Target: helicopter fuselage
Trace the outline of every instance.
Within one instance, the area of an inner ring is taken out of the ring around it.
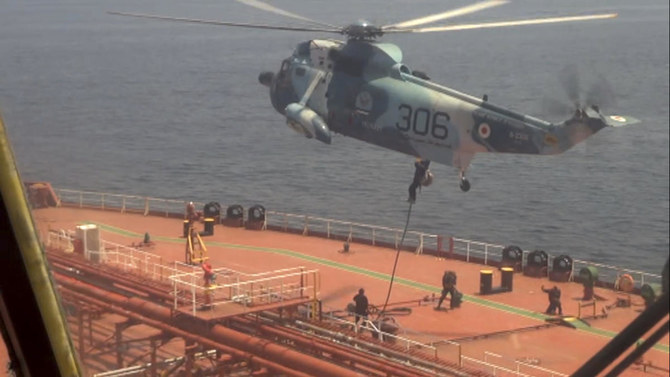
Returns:
[[[363,40],[350,40],[346,42],[331,40],[311,40],[299,44],[291,57],[284,60],[279,71],[267,85],[271,87],[271,100],[276,110],[286,116],[289,126],[304,135],[330,144],[330,132],[334,132],[406,154],[456,167],[463,173],[476,153],[495,152],[500,153],[555,154],[563,152],[608,125],[602,115],[593,109],[580,110],[570,119],[560,124],[554,124],[492,104],[483,99],[477,98],[434,83],[423,74],[411,71],[402,61],[402,53],[396,45]]]

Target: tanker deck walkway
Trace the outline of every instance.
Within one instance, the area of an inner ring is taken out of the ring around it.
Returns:
[[[445,360],[486,370],[488,364],[503,365],[512,370],[522,370],[522,375],[558,375],[550,371],[569,374],[579,367],[636,317],[643,308],[641,297],[633,295],[631,307],[606,307],[616,302],[620,294],[604,288],[596,288],[596,294],[604,300],[597,303],[597,314],[607,311],[606,317],[599,315],[575,326],[545,326],[549,317],[543,313],[547,305],[547,296],[539,287],[556,285],[561,289],[564,314],[577,317],[583,293],[581,284],[551,281],[514,274],[513,292],[479,296],[481,265],[427,255],[403,252],[400,258],[390,302],[416,302],[409,315],[395,318],[401,327],[400,335],[436,346],[439,357]],[[274,231],[260,231],[216,225],[213,235],[206,238],[212,268],[228,268],[252,274],[270,270],[289,269],[299,265],[307,269],[318,269],[320,276],[318,286],[324,312],[344,309],[360,288],[364,288],[371,303],[381,305],[386,295],[395,253],[392,249],[352,243],[349,252],[343,254],[341,241]],[[80,208],[54,207],[33,210],[33,216],[43,237],[50,231],[63,229],[70,230],[81,224],[97,224],[104,240],[126,245],[134,244],[148,232],[154,244],[151,251],[167,261],[182,261],[184,257],[184,242],[181,219]],[[465,294],[460,309],[434,311],[433,297],[441,292],[441,276],[445,270],[455,270],[458,275],[457,289]],[[669,369],[667,335],[644,356],[645,361],[664,370]],[[645,374],[639,366],[632,366],[625,375],[650,375],[650,370]],[[494,270],[494,285],[498,280],[498,271]],[[450,340],[458,340],[458,346]]]

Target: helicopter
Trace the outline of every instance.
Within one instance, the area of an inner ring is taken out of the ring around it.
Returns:
[[[305,26],[281,26],[184,18],[120,12],[107,12],[116,15],[191,23],[260,29],[339,34],[346,37],[345,41],[333,39],[311,39],[298,43],[292,55],[283,60],[277,72],[262,72],[258,78],[260,83],[268,88],[273,108],[284,117],[288,126],[305,137],[330,144],[334,132],[427,161],[433,161],[458,168],[460,190],[467,192],[471,187],[466,172],[474,156],[479,153],[505,153],[551,155],[562,153],[604,128],[638,123],[637,119],[616,115],[605,116],[593,98],[582,101],[575,89],[568,89],[573,113],[568,120],[556,124],[490,103],[486,95],[478,98],[435,83],[423,72],[411,69],[402,62],[402,50],[394,44],[378,41],[385,34],[439,32],[611,19],[617,17],[616,13],[569,16],[468,24],[425,25],[503,5],[505,0],[487,0],[440,13],[382,26],[363,20],[344,26],[335,26],[295,14],[256,0],[236,0],[252,7],[300,20]],[[434,180],[431,172],[427,170],[421,185],[427,186]]]

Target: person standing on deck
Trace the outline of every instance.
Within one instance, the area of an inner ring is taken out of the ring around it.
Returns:
[[[550,289],[545,289],[544,286],[541,286],[542,291],[548,294],[549,304],[548,308],[547,308],[545,313],[551,315],[555,315],[558,308],[558,314],[562,316],[562,308],[560,300],[561,292],[559,288],[555,285]]]
[[[215,275],[209,262],[205,261],[200,265],[203,271],[204,289],[204,303],[203,308],[208,309],[211,307],[211,294],[210,290],[214,282]]]
[[[368,300],[364,293],[365,292],[363,288],[360,288],[357,295],[354,296],[353,299],[355,303],[355,329],[358,333],[358,323],[361,318],[366,319],[368,314],[368,307],[369,305]]]

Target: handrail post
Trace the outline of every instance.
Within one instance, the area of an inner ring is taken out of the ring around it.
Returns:
[[[79,194],[79,207],[82,208],[83,206],[83,192],[80,191]]]
[[[101,196],[101,209],[104,210],[105,210],[105,193],[102,193]]]
[[[304,216],[304,220],[303,235],[308,235],[308,222],[309,216]]]
[[[145,197],[145,201],[144,216],[147,216],[149,213],[149,198],[147,197]]]
[[[419,240],[419,245],[416,250],[416,254],[422,254],[423,250],[424,238],[424,234],[422,233],[420,233]]]
[[[375,230],[377,229],[373,228],[372,229],[372,244],[374,247],[375,243]]]
[[[121,213],[125,213],[126,207],[126,198],[124,195],[122,198],[122,204]]]
[[[484,265],[488,265],[488,244],[485,244],[484,247],[485,248],[484,253],[485,254],[484,259]]]
[[[467,241],[466,246],[466,262],[469,262],[470,260],[470,243],[471,242]]]
[[[326,224],[327,226],[327,238],[330,238],[331,223],[329,219]]]
[[[195,275],[193,272],[191,275],[192,299],[192,312],[195,317],[196,314],[196,298],[195,279]]]

